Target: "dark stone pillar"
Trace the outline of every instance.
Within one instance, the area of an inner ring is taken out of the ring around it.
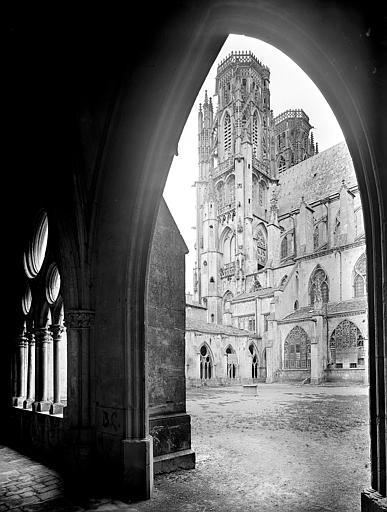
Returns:
[[[17,363],[16,373],[17,377],[17,394],[14,400],[14,405],[20,407],[22,406],[24,401],[26,397],[26,361],[27,341],[27,337],[22,333],[17,340],[17,355],[16,359]]]
[[[61,394],[60,367],[61,352],[63,340],[63,334],[65,331],[65,327],[59,324],[51,325],[51,331],[53,335],[53,354],[54,358],[53,373],[54,401],[51,405],[50,410],[50,414],[63,414],[63,405],[61,402]]]

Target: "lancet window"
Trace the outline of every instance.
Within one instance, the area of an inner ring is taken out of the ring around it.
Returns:
[[[251,343],[249,346],[249,351],[251,355],[251,376],[254,380],[258,378],[258,356],[257,351],[255,345]]]
[[[228,112],[226,112],[224,119],[224,150],[226,154],[231,151],[231,120],[230,116]]]
[[[346,319],[345,319],[336,327],[331,336],[329,344],[331,366],[338,368],[351,368],[364,367],[364,339],[358,327],[352,322]]]
[[[306,369],[310,368],[311,352],[311,346],[310,341],[305,330],[298,326],[295,326],[286,337],[284,345],[284,365],[285,369]]]
[[[321,267],[317,266],[312,275],[310,281],[309,289],[310,303],[313,306],[317,300],[323,304],[329,303],[329,290],[328,277],[324,270]]]
[[[359,258],[356,263],[354,267],[353,275],[353,279],[354,297],[356,298],[365,296],[366,292],[366,256],[364,252]]]

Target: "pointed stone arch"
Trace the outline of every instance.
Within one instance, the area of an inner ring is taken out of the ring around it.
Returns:
[[[308,288],[309,302],[312,307],[317,301],[321,301],[322,304],[327,304],[329,301],[329,281],[328,274],[324,268],[318,263],[310,275]]]
[[[214,360],[212,352],[210,347],[207,342],[203,342],[199,349],[199,363],[200,379],[203,381],[210,380],[214,378]]]
[[[331,367],[338,368],[364,368],[365,359],[364,346],[364,337],[357,325],[352,321],[348,319],[345,319],[338,324],[331,334],[329,342],[330,360]]]

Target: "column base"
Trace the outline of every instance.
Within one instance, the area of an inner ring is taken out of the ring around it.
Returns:
[[[361,512],[374,512],[387,511],[387,498],[381,495],[376,491],[372,489],[364,489],[361,494]]]
[[[64,405],[61,403],[51,403],[49,411],[50,414],[63,414]]]
[[[14,397],[13,402],[13,406],[18,407],[23,407],[23,403],[25,399],[24,397]]]
[[[132,500],[143,500],[151,498],[153,490],[153,444],[152,437],[149,436],[143,439],[126,439],[122,441],[123,449],[123,461],[124,465],[123,486],[123,492]]]
[[[191,449],[181,450],[183,451],[171,453],[158,456],[153,458],[153,470],[155,475],[158,474],[167,473],[182,469],[195,469],[195,453]]]
[[[26,409],[32,409],[32,404],[34,403],[34,399],[27,399],[25,400],[24,400],[23,404],[23,408]]]
[[[38,402],[33,402],[32,406],[32,410],[36,412],[47,412],[50,410],[51,402],[47,401],[36,401]]]

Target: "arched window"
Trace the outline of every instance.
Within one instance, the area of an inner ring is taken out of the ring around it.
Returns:
[[[252,134],[253,150],[253,154],[256,158],[257,157],[258,149],[258,114],[256,110],[253,115],[253,125]]]
[[[284,365],[285,369],[310,369],[311,349],[310,341],[305,331],[300,326],[295,326],[286,337],[284,347]]]
[[[227,364],[227,377],[230,379],[235,379],[237,376],[237,357],[233,348],[229,345],[226,350]]]
[[[366,256],[364,252],[358,259],[354,267],[353,276],[354,298],[365,296],[366,292]]]
[[[230,116],[228,112],[226,112],[224,119],[224,149],[225,153],[230,152],[231,152],[231,120]]]
[[[231,262],[235,261],[236,257],[236,240],[235,235],[233,235],[230,241],[230,260]]]
[[[267,255],[267,248],[266,239],[261,229],[260,228],[257,232],[256,241],[257,239],[257,251],[258,269],[264,267],[266,263]]]
[[[299,308],[299,303],[297,299],[294,303],[294,310],[298,310]]]
[[[286,162],[284,157],[282,155],[279,160],[279,164],[278,166],[279,172],[281,172],[285,170],[286,168]]]
[[[288,239],[286,235],[285,235],[282,240],[281,243],[281,259],[283,259],[287,257],[288,253]]]
[[[231,243],[231,233],[228,233],[224,240],[223,247],[223,263],[226,264],[230,262],[231,260],[230,241]]]
[[[314,271],[311,276],[309,287],[310,303],[313,307],[316,301],[320,301],[324,304],[329,303],[329,291],[328,278],[324,270],[318,265]]]
[[[330,360],[333,367],[340,368],[355,368],[364,366],[364,339],[358,327],[352,322],[346,319],[341,322],[335,329],[331,335],[329,344],[330,352]]]
[[[204,344],[203,344],[200,349],[200,379],[203,380],[208,380],[212,378],[213,374],[213,365],[211,356],[208,347]]]

